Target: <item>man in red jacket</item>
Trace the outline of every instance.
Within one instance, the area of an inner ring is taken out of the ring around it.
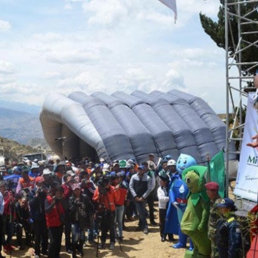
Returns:
[[[50,241],[48,256],[50,258],[58,258],[59,256],[60,251],[61,247],[61,242],[63,229],[64,217],[64,209],[61,201],[63,197],[63,188],[60,186],[56,186],[51,189],[52,193],[48,195],[45,201],[46,223],[49,231]]]
[[[100,248],[104,248],[108,231],[110,231],[110,250],[114,249],[115,239],[115,228],[114,224],[116,204],[119,198],[119,196],[114,187],[110,185],[109,178],[105,176],[103,178],[99,180],[98,185],[98,186],[95,191],[93,196],[93,200],[96,204],[97,215],[97,219],[100,224],[100,228],[102,233],[101,236],[101,241]]]

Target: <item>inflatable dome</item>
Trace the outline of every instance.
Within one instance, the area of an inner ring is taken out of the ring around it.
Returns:
[[[224,147],[226,143],[226,126],[206,102],[200,98],[177,90],[173,90],[166,93],[158,91],[154,91],[149,94],[139,91],[128,94],[118,91],[109,96],[103,92],[98,92],[88,95],[83,92],[74,92],[67,96],[55,93],[48,96],[44,102],[40,118],[45,138],[52,150],[62,158],[76,158],[88,156],[93,160],[103,158],[108,161],[133,158],[140,162],[145,161],[149,153],[154,153],[158,158],[169,154],[176,160],[181,153],[188,154],[194,157],[200,165],[207,161],[207,154],[211,157]]]

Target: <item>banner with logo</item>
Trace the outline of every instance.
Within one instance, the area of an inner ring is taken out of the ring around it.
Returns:
[[[245,122],[244,133],[242,145],[241,150],[240,159],[237,177],[236,186],[234,192],[234,194],[243,198],[253,201],[257,202],[258,190],[258,147],[247,146],[252,144],[257,140],[256,136],[258,135],[258,111],[255,107],[255,93],[249,93],[248,99],[246,119]]]

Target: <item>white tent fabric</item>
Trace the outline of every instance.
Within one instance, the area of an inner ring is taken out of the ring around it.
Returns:
[[[40,117],[43,130],[46,140],[54,152],[63,157],[71,158],[89,156],[93,158],[102,157],[108,161],[133,158],[140,162],[144,161],[150,152],[162,157],[169,154],[176,160],[180,153],[190,154],[200,163],[206,163],[208,153],[210,158],[225,146],[225,126],[206,102],[199,98],[179,91],[171,91],[167,93],[156,91],[149,94],[140,91],[136,91],[129,95],[123,92],[115,92],[111,96],[101,92],[96,92],[90,96],[82,92],[73,92],[68,97],[58,94],[53,94],[47,97],[44,103]]]

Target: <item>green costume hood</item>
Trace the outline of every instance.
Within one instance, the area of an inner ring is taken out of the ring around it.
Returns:
[[[207,167],[205,166],[201,166],[195,165],[197,166],[192,166],[184,170],[182,174],[182,177],[188,186],[190,191],[189,196],[189,198],[192,202],[194,206],[196,206],[201,198],[206,202],[210,201],[206,193],[205,185],[206,181],[205,177],[207,173]],[[195,179],[192,182],[191,179]]]

